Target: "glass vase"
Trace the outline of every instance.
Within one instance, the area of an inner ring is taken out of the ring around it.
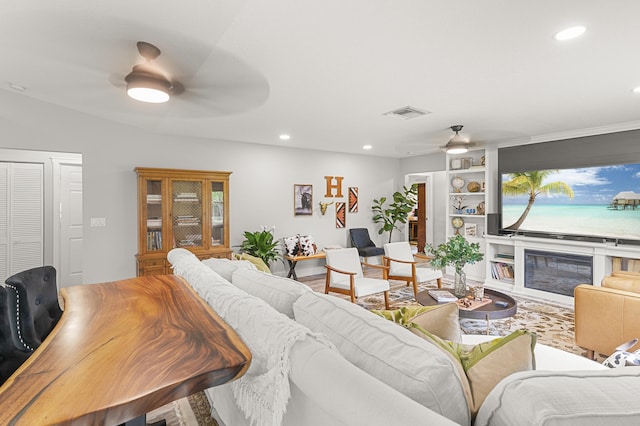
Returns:
[[[454,295],[459,298],[466,297],[466,275],[464,271],[460,270],[456,270],[454,277]]]

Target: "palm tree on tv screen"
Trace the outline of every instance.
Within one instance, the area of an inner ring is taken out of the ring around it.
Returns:
[[[558,170],[543,170],[539,171],[518,172],[509,174],[510,180],[502,183],[502,191],[504,195],[511,196],[528,195],[529,197],[527,206],[517,221],[504,229],[513,230],[518,230],[528,215],[538,195],[561,194],[566,195],[572,200],[574,196],[572,188],[566,182],[550,182],[543,185],[543,181],[550,175],[554,173],[558,173]]]

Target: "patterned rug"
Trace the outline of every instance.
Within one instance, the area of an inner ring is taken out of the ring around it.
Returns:
[[[188,397],[180,399],[157,409],[147,414],[146,423],[149,425],[162,420],[166,420],[166,426],[218,426],[218,423],[210,416],[211,408],[208,400],[206,396],[202,391]]]
[[[586,356],[586,350],[575,345],[574,332],[574,316],[573,309],[550,301],[511,295],[517,302],[517,312],[512,318],[491,320],[489,324],[489,334],[503,336],[520,329],[525,329],[536,332],[540,343],[582,356]],[[389,296],[390,309],[406,306],[420,306],[414,299],[412,288],[404,285],[392,286]],[[460,319],[462,330],[467,334],[486,334],[487,324],[485,320]],[[357,303],[366,309],[384,309],[384,297],[380,294],[365,297],[358,299]],[[443,289],[453,290],[452,280],[446,276],[443,280]],[[435,284],[425,283],[418,286],[419,291],[436,288]],[[471,282],[467,284],[476,284]]]

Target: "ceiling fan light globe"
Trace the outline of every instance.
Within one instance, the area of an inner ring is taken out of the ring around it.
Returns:
[[[148,71],[144,65],[139,65],[134,68],[132,72],[125,77],[127,85],[127,93],[129,97],[136,100],[149,103],[160,103],[167,102],[170,98],[171,83],[162,75]]]
[[[456,146],[452,147],[446,147],[446,152],[449,154],[462,154],[468,152],[468,148],[464,146]]]
[[[148,103],[162,103],[167,102],[170,98],[169,94],[164,91],[152,88],[144,87],[128,87],[127,92],[128,96],[135,100]]]

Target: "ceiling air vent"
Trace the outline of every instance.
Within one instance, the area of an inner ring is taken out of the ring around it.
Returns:
[[[405,119],[407,120],[428,114],[431,112],[425,110],[421,110],[417,108],[410,106],[406,106],[388,112],[383,114],[387,116],[393,116]]]

